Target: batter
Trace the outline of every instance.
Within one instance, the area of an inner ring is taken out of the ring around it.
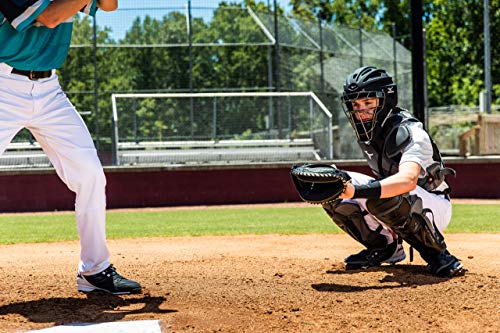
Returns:
[[[137,282],[123,278],[110,263],[110,254],[106,244],[105,221],[106,198],[105,193],[106,179],[91,136],[84,122],[61,88],[55,70],[61,67],[68,53],[72,32],[72,18],[78,11],[94,16],[98,8],[105,11],[113,11],[118,7],[117,0],[0,0],[0,153],[4,152],[7,146],[18,132],[23,128],[27,128],[34,136],[52,163],[59,177],[76,196],[75,208],[78,233],[80,238],[81,251],[77,277],[77,287],[79,291],[86,292],[97,290],[117,294],[138,293],[142,288]]]

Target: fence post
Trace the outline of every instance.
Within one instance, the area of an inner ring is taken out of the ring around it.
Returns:
[[[423,91],[424,98],[423,103],[424,112],[425,116],[424,118],[425,122],[424,125],[427,130],[429,129],[429,120],[428,99],[428,91],[427,70],[427,60],[426,35],[426,31],[424,28],[422,33],[423,37]]]
[[[324,93],[324,59],[323,40],[323,36],[322,21],[320,17],[318,17],[319,31],[320,52],[320,90],[323,95]]]
[[[490,30],[489,7],[489,0],[483,0],[484,8],[483,12],[484,28],[484,70],[485,76],[486,106],[485,110],[487,114],[491,114],[492,94],[491,66],[490,41]]]
[[[275,73],[275,77],[276,91],[280,93],[280,55],[279,34],[279,30],[278,17],[277,10],[278,12],[277,2],[276,0],[272,0],[274,1],[274,16],[275,48],[275,67],[274,65]]]
[[[359,40],[360,58],[360,67],[364,66],[363,65],[363,47],[362,30],[362,24],[361,19],[360,17],[358,26],[359,34]]]
[[[328,159],[332,160],[333,158],[333,135],[332,130],[333,132],[332,121],[334,119],[330,118],[328,120],[328,148],[329,146],[328,155]]]
[[[419,121],[425,126],[424,99],[424,93],[423,89],[424,79],[423,80],[424,73],[423,64],[424,60],[423,47],[423,15],[422,0],[410,0],[411,16],[411,30],[412,52],[412,77],[413,99],[413,107],[412,112]]]
[[[98,80],[97,57],[97,27],[96,18],[94,15],[93,20],[93,50],[94,72],[94,104],[95,130],[94,128],[95,136],[95,142],[96,150],[99,151],[99,140],[100,142],[99,133],[99,124],[98,119],[99,121],[98,102]]]
[[[120,163],[118,155],[118,119],[117,112],[116,97],[113,93],[112,98],[112,107],[113,111],[111,116],[112,134],[112,164],[115,165],[119,165]]]
[[[291,133],[292,135],[292,125],[293,127],[292,120],[292,107],[290,99],[290,96],[287,96],[288,112],[288,139],[292,140],[290,139],[292,139]]]
[[[188,44],[189,62],[189,91],[192,95],[193,91],[193,66],[192,43],[192,23],[191,10],[192,12],[191,4],[191,0],[188,0],[188,5],[187,3],[188,9],[188,38],[189,46]],[[191,131],[191,137],[195,136],[194,135],[194,102],[193,97],[190,97],[190,109]]]
[[[212,137],[214,141],[216,141],[217,135],[217,97],[214,97],[213,104],[213,126]]]
[[[395,23],[392,23],[392,28],[393,48],[393,65],[394,69],[393,78],[395,84],[397,85],[397,76],[398,72],[397,67],[397,50],[396,31],[396,27]]]
[[[273,78],[272,49],[272,45],[267,45],[268,56],[267,54],[268,60],[268,92],[272,92],[274,88],[273,85]],[[268,109],[269,107],[268,118],[269,116],[268,124],[269,140],[272,136],[272,131],[274,126],[273,115],[274,114],[273,109],[273,98],[271,95],[269,98],[269,102]],[[269,0],[267,0],[267,19],[268,27],[272,26],[271,25],[271,15],[270,4]]]
[[[134,139],[135,143],[137,143],[139,142],[137,133],[138,129],[137,118],[137,109],[136,100],[134,97],[133,102],[133,123]]]
[[[314,106],[313,104],[313,100],[312,96],[309,96],[309,100],[310,116],[310,138],[313,139],[313,120],[314,114],[313,110]]]
[[[279,31],[278,12],[278,8],[277,1],[273,0],[274,14],[274,36],[275,40],[274,51],[275,51],[274,55],[275,65],[274,63],[275,85],[275,92],[281,92],[280,73],[280,54]],[[276,104],[274,108],[274,112],[277,112],[278,139],[283,139],[282,133],[283,127],[280,103],[277,98],[276,100],[275,98]]]

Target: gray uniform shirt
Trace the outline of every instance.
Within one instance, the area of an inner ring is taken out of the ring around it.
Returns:
[[[406,122],[407,127],[411,133],[411,140],[403,152],[399,165],[406,162],[413,162],[417,163],[421,166],[421,170],[419,178],[425,177],[427,173],[426,170],[429,166],[435,162],[432,157],[433,153],[432,145],[429,136],[423,128],[422,123],[418,122]],[[435,191],[442,191],[449,187],[447,185],[444,181]]]

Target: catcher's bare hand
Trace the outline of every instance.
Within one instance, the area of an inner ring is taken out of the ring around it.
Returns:
[[[353,183],[348,182],[345,190],[339,197],[339,199],[351,199],[354,195],[355,192],[354,185],[351,184]]]

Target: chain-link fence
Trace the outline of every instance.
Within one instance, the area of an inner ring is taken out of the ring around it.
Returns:
[[[361,65],[373,65],[385,68],[396,78],[402,106],[409,107],[411,103],[411,53],[389,35],[299,19],[258,2],[251,8],[242,3],[229,3],[212,0],[192,1],[170,0],[145,0],[141,2],[122,0],[118,10],[110,13],[98,12],[95,19],[80,15],[75,17],[72,44],[67,60],[58,72],[63,88],[78,110],[87,114],[84,118],[102,156],[112,154],[111,95],[123,93],[192,93],[215,92],[272,92],[313,91],[333,114],[332,126],[340,126],[334,136],[333,158],[360,158],[353,131],[348,129],[338,101],[345,76]],[[27,142],[29,134],[24,132],[15,140]],[[157,122],[158,127],[149,130],[160,133],[165,123]],[[252,128],[257,125],[249,123],[242,127]]]

